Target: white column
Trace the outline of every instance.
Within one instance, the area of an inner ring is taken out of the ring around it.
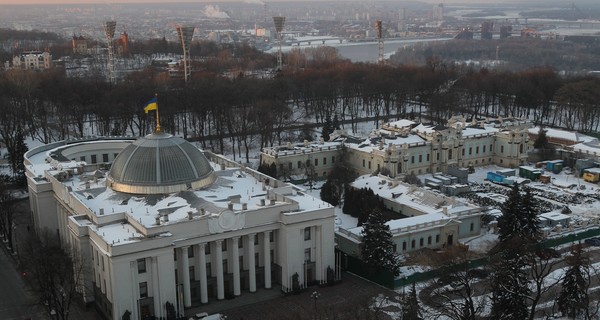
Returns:
[[[241,294],[240,283],[240,277],[239,254],[239,247],[238,249],[239,241],[239,237],[233,237],[231,246],[232,250],[232,256],[233,280],[233,284],[234,296],[238,296]]]
[[[254,239],[256,234],[251,234],[247,236],[248,238],[248,256],[249,278],[249,291],[252,292],[256,292],[256,277],[255,258],[255,254]]]
[[[263,239],[264,263],[264,274],[265,288],[270,290],[271,286],[271,272],[270,249],[270,236],[269,236],[271,231],[266,231],[265,230]]]
[[[205,249],[206,243],[201,243],[203,244],[199,244],[199,253],[198,251],[199,259],[199,273],[200,287],[201,303],[208,303],[207,282],[206,258]]]
[[[321,246],[321,228],[320,226],[316,226],[314,227],[315,233],[315,266],[316,270],[315,271],[316,279],[321,285],[323,282],[323,269],[322,265]]]
[[[217,282],[217,299],[220,300],[224,299],[224,281],[223,268],[222,245],[222,240],[216,240],[215,253],[216,274]]]
[[[138,313],[138,309],[139,291],[138,293],[139,287],[139,283],[137,275],[137,261],[131,261],[130,264],[131,280],[132,284],[131,289],[132,287],[132,313],[131,315],[133,319],[137,319],[139,318]],[[107,290],[105,287],[105,291],[107,294]]]
[[[181,267],[181,271],[183,286],[184,303],[184,307],[190,307],[191,305],[190,279],[189,270],[188,246],[183,246],[185,247],[181,247],[181,261],[182,259]]]
[[[152,287],[154,303],[154,313],[157,318],[162,317],[162,307],[161,309],[162,303],[160,297],[159,279],[158,270],[158,266],[157,257],[151,257],[151,261],[152,283]]]

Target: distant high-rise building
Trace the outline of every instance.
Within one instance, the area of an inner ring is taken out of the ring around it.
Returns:
[[[511,36],[512,28],[513,27],[509,25],[507,26],[502,26],[500,29],[500,38],[502,39],[507,38]]]
[[[440,21],[444,20],[444,5],[440,3],[441,4],[434,5],[433,8],[432,19],[435,21]]]
[[[481,30],[481,39],[484,40],[491,40],[493,37],[493,27],[494,23],[490,21],[485,21],[482,23]]]

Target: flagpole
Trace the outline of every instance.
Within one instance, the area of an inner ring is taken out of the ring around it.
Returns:
[[[156,101],[156,127],[155,131],[156,133],[160,133],[161,131],[159,117],[158,100],[158,95],[159,94],[155,93]]]

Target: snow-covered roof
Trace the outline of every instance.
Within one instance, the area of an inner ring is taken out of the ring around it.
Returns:
[[[481,135],[490,135],[500,131],[499,129],[493,126],[486,125],[481,127],[477,126],[468,126],[462,129],[462,136],[463,138],[467,138],[476,136]]]
[[[548,138],[552,138],[570,141],[574,143],[587,142],[594,140],[596,138],[589,136],[574,131],[570,131],[552,128],[544,128],[546,131],[546,135]],[[527,129],[530,134],[535,134],[535,135],[539,134],[540,126],[535,127]]]
[[[352,143],[346,142],[345,144],[347,147],[363,151],[364,152],[370,152],[374,150],[379,150],[381,141],[383,141],[383,146],[388,147],[390,145],[399,147],[405,144],[411,146],[418,144],[425,144],[426,140],[417,135],[413,134],[409,134],[405,137],[399,136],[395,136],[372,138],[368,138],[364,140],[360,143]]]
[[[552,212],[543,213],[539,215],[539,217],[545,219],[560,222],[560,221],[569,220],[571,217],[567,215],[563,214],[560,213],[555,211],[550,211]]]
[[[391,122],[384,124],[384,126],[394,128],[400,128],[409,127],[416,123],[416,122],[406,119],[402,119],[397,121]]]

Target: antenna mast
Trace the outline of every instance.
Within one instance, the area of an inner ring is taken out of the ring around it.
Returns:
[[[277,62],[277,70],[280,71],[282,70],[282,32],[284,27],[285,21],[286,18],[281,16],[274,16],[273,20],[278,38],[279,47],[278,51]]]
[[[195,27],[187,26],[177,26],[176,29],[182,46],[184,58],[184,79],[186,84],[191,75],[190,58],[190,47]]]
[[[104,30],[107,42],[108,50],[108,59],[107,63],[108,75],[109,83],[114,84],[116,81],[115,69],[114,58],[114,54],[113,39],[116,27],[116,21],[106,21],[104,24]]]

